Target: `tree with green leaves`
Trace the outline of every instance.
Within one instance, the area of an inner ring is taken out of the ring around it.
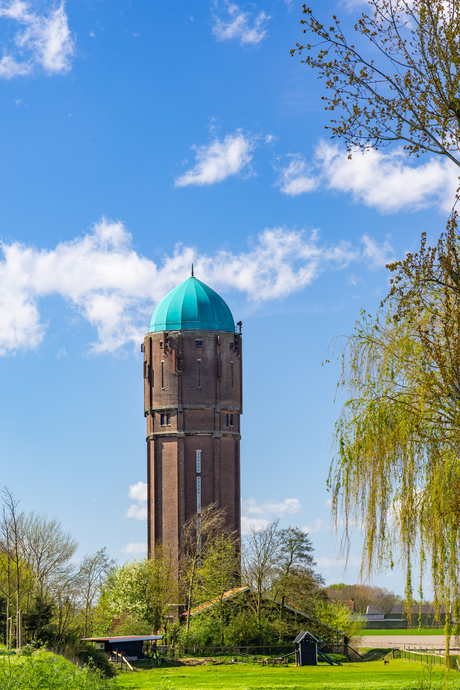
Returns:
[[[109,557],[105,547],[92,554],[86,554],[83,559],[78,570],[78,577],[84,609],[84,637],[88,637],[88,631],[91,625],[91,616],[94,604],[101,590],[103,579],[115,565],[115,561]]]
[[[165,544],[156,544],[154,558],[148,560],[149,567],[148,572],[147,597],[149,602],[149,613],[152,626],[152,630],[154,634],[160,630],[165,628],[166,616],[177,614],[178,594],[177,562],[170,548]]]
[[[303,31],[309,43],[297,43],[291,54],[300,53],[305,63],[314,69],[326,86],[325,109],[331,113],[330,129],[333,136],[344,140],[348,150],[378,148],[393,142],[401,142],[408,153],[418,156],[425,152],[443,155],[459,167],[460,95],[460,49],[458,39],[460,32],[460,7],[457,0],[369,0],[369,13],[363,12],[353,28],[352,37],[342,28],[342,22],[335,14],[327,25],[319,20],[310,7],[303,5]]]
[[[441,603],[453,609],[454,619],[459,620],[460,599],[460,296],[458,263],[460,240],[456,228],[456,219],[452,216],[448,231],[433,249],[428,247],[424,236],[420,252],[407,255],[405,260],[390,265],[393,275],[390,295],[375,318],[364,313],[353,334],[345,341],[341,385],[346,401],[336,427],[337,453],[332,464],[329,482],[333,497],[333,510],[336,518],[345,520],[344,539],[347,544],[350,527],[361,525],[364,533],[363,569],[366,574],[381,567],[392,567],[398,557],[405,569],[407,577],[406,600],[412,602],[414,553],[420,559],[420,583],[428,563],[438,610]],[[449,646],[450,620],[447,616],[446,630]]]
[[[240,565],[239,544],[233,535],[223,533],[208,544],[205,556],[200,564],[198,573],[200,600],[213,601],[214,605],[211,611],[212,615],[219,622],[221,631],[221,645],[223,642],[225,617],[224,610],[224,596],[227,592],[240,584]]]
[[[277,555],[274,570],[274,576],[272,588],[273,596],[279,603],[281,613],[286,602],[286,597],[298,583],[299,577],[307,576],[318,585],[323,583],[322,578],[314,573],[313,568],[316,564],[313,557],[313,548],[309,535],[297,527],[290,527],[278,531],[278,544]]]
[[[186,522],[183,527],[182,533],[181,554],[179,566],[181,589],[187,605],[187,617],[186,628],[188,633],[190,627],[191,609],[196,602],[196,595],[199,590],[199,577],[200,569],[207,557],[207,553],[217,539],[223,536],[233,537],[225,527],[225,510],[220,508],[215,504],[210,504],[199,514],[192,515]]]
[[[278,528],[279,520],[275,520],[262,529],[257,531],[252,525],[243,543],[242,560],[242,574],[244,583],[250,588],[252,595],[250,601],[257,623],[260,637],[262,633],[262,619],[266,606],[267,596],[271,597],[271,591],[275,576],[280,541]]]
[[[166,616],[177,602],[177,565],[169,549],[164,545],[160,545],[155,550],[155,557],[151,559],[138,559],[113,568],[108,575],[103,585],[100,604],[99,618],[103,618],[110,627],[114,621],[123,624],[127,618],[128,633],[131,625],[131,635],[134,629],[138,630],[138,634],[144,632],[147,627],[151,633],[155,633],[164,626]]]

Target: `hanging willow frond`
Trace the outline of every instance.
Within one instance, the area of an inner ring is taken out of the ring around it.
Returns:
[[[429,562],[436,600],[458,609],[458,587],[460,569],[460,291],[452,273],[460,250],[460,242],[454,215],[435,249],[426,248],[426,238],[422,239],[421,251],[389,267],[394,273],[391,293],[374,318],[364,312],[353,333],[344,344],[342,376],[339,386],[347,399],[336,427],[337,452],[331,466],[329,482],[333,497],[333,511],[338,521],[343,510],[345,517],[344,541],[349,544],[349,531],[353,525],[361,525],[364,532],[363,573],[367,574],[379,567],[388,566],[397,551],[411,583],[411,565],[417,555],[423,569],[425,558]],[[412,597],[412,584],[408,585],[407,597]]]

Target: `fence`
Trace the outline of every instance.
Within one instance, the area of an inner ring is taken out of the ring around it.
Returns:
[[[446,666],[446,658],[445,654],[440,654],[441,650],[431,650],[431,654],[426,650],[393,649],[393,658],[402,658],[411,661],[416,661],[424,663],[428,663],[433,665]],[[459,662],[455,663],[457,657],[451,654],[450,659],[455,662],[451,664],[451,668],[457,668]]]
[[[232,646],[210,647],[190,646],[186,647],[180,646],[173,647],[159,646],[158,651],[165,656],[172,656],[176,658],[193,657],[227,657],[242,656],[246,657],[269,656],[281,656],[289,652],[293,651],[293,644],[279,645],[251,646]]]
[[[193,657],[198,658],[226,658],[235,658],[241,657],[242,660],[250,658],[265,657],[281,657],[294,651],[293,647],[293,643],[281,645],[245,646],[237,646],[207,647],[193,646],[183,647],[181,646],[171,647],[164,645],[158,646],[158,653],[164,657],[175,658],[177,659]],[[364,658],[354,649],[343,643],[339,644],[332,644],[322,643],[320,646],[322,651],[328,654],[341,654],[346,656],[353,661],[364,661]]]

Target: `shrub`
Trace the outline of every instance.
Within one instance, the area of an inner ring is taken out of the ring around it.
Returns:
[[[81,670],[65,659],[52,653],[39,650],[30,655],[17,655],[13,658],[9,657],[0,657],[0,687],[5,687],[11,690],[17,690],[27,688],[27,690],[41,690],[46,687],[52,690],[109,690],[114,688],[114,681],[104,678],[99,670],[88,667]]]

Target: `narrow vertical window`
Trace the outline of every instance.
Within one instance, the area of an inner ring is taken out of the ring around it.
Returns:
[[[200,514],[201,512],[201,476],[197,476],[197,513]]]
[[[225,417],[225,422],[226,426],[229,426],[229,414],[226,414]]]
[[[167,426],[171,426],[171,417],[170,413],[167,413],[166,416],[166,424]]]
[[[201,381],[202,376],[201,375],[201,359],[198,359],[197,362],[197,388],[200,389],[201,389],[202,386]]]
[[[197,474],[200,474],[201,472],[201,450],[197,450],[196,453],[196,470]]]
[[[234,387],[234,365],[232,360],[231,362],[231,388],[233,391]]]
[[[164,389],[164,360],[162,360],[161,363],[161,388]]]
[[[229,426],[233,427],[233,414],[230,414],[229,417],[230,418],[229,422]]]
[[[165,426],[165,415],[163,412],[161,415],[161,426]]]

